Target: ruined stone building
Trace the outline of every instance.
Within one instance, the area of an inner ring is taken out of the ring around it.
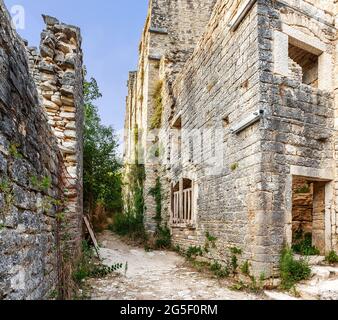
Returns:
[[[70,257],[75,259],[79,251],[82,237],[82,179],[83,73],[80,29],[63,24],[53,18],[45,16],[46,29],[42,32],[40,50],[28,47],[11,26],[10,17],[2,0],[0,0],[0,299],[47,299],[54,290],[66,290],[60,286],[68,281],[65,267]]]
[[[286,245],[292,245],[296,238],[305,234],[311,234],[313,243],[323,255],[332,250],[338,251],[338,183],[337,171],[338,45],[337,41],[338,11],[338,0],[150,0],[148,16],[142,37],[138,70],[129,75],[125,129],[126,199],[130,198],[134,192],[128,180],[128,172],[133,164],[144,164],[145,174],[143,193],[145,204],[145,225],[148,232],[155,232],[157,209],[161,208],[162,224],[170,227],[173,243],[185,249],[191,246],[205,246],[207,234],[217,238],[216,247],[204,254],[210,259],[226,262],[229,258],[229,249],[235,247],[242,250],[241,262],[248,260],[255,275],[271,276],[277,274],[281,250]],[[150,192],[159,180],[161,185],[161,206]]]

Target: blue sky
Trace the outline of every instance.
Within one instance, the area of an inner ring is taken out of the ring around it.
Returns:
[[[103,123],[107,125],[112,125],[117,131],[123,129],[125,106],[125,98],[127,94],[126,84],[129,71],[136,69],[137,65],[138,46],[147,14],[148,0],[29,0],[4,0],[9,10],[15,5],[22,5],[25,10],[25,29],[17,31],[33,46],[38,46],[40,39],[40,34],[44,26],[41,16],[42,13],[57,17],[60,21],[80,27],[82,31],[84,58],[89,77],[94,76],[97,80],[104,98],[97,102]]]

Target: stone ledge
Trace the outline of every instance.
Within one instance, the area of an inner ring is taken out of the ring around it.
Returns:
[[[159,56],[153,55],[149,55],[148,58],[149,60],[156,61],[161,61],[162,57],[163,56],[157,55]]]
[[[169,34],[167,30],[168,29],[162,28],[160,28],[150,27],[149,30],[150,33],[160,34],[164,35],[168,35]]]

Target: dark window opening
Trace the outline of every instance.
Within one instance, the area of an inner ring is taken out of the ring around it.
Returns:
[[[319,57],[316,55],[303,49],[296,46],[290,43],[289,44],[289,66],[291,73],[291,77],[305,84],[318,88],[318,80],[319,76],[318,73]]]

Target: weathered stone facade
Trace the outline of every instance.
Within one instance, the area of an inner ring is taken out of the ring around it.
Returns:
[[[149,11],[140,46],[139,69],[137,73],[130,73],[129,86],[129,95],[127,99],[127,110],[125,138],[125,155],[126,171],[128,172],[128,164],[135,162],[135,128],[137,132],[138,142],[141,150],[151,149],[155,137],[149,131],[151,127],[151,121],[154,111],[153,93],[160,80],[160,62],[166,53],[171,70],[168,74],[168,81],[172,80],[174,75],[179,71],[192,53],[210,17],[215,0],[180,1],[152,0],[149,5]],[[146,180],[144,188],[144,193],[149,195],[149,191],[154,185],[158,168],[150,161],[144,161],[149,155],[143,152],[138,152],[138,163],[145,163]],[[152,197],[145,197],[145,205],[149,210],[145,217],[147,228],[154,231],[156,224],[153,218],[153,213],[156,205]],[[125,194],[131,193],[126,186]]]
[[[28,49],[23,41],[11,27],[9,15],[2,0],[0,0],[0,299],[21,300],[46,299],[56,289],[62,274],[62,248],[68,247],[73,257],[77,256],[82,233],[82,129],[83,125],[82,96],[83,76],[80,32],[77,28],[59,23],[55,18],[45,17],[47,28],[43,33],[40,54],[32,48]],[[64,227],[60,228],[61,220]]]
[[[141,44],[139,71],[131,74],[127,107],[125,158],[126,163],[133,162],[133,131],[136,126],[142,133],[139,145],[146,169],[146,178],[144,194],[146,204],[145,225],[149,231],[154,231],[156,205],[149,191],[159,176],[162,183],[162,217],[171,229],[174,243],[186,249],[190,246],[205,246],[207,233],[218,239],[216,248],[205,254],[208,258],[226,262],[229,258],[229,248],[236,247],[242,249],[241,261],[249,260],[254,275],[277,276],[281,249],[285,244],[292,245],[295,212],[294,181],[301,177],[314,184],[320,192],[314,192],[312,208],[312,228],[314,244],[322,244],[322,254],[338,249],[338,232],[336,136],[338,93],[338,56],[337,35],[338,3],[334,1],[306,0],[297,1],[241,0],[208,2],[166,1],[168,7],[190,7],[187,11],[177,10],[174,15],[157,13],[158,1],[151,1],[149,13]],[[162,83],[162,109],[160,130],[152,131],[152,116],[156,111],[153,93],[159,79]],[[189,26],[190,33],[178,44],[172,33],[179,32],[182,25]],[[152,24],[163,20],[168,26],[173,19],[173,28],[165,35],[161,25],[155,34]],[[191,188],[193,195],[186,210],[186,197]],[[182,221],[182,212],[177,221],[176,211],[184,212]],[[153,154],[154,144],[161,151]],[[188,180],[193,187],[184,187]],[[152,62],[155,55],[160,62]],[[199,23],[192,23],[197,16]]]

